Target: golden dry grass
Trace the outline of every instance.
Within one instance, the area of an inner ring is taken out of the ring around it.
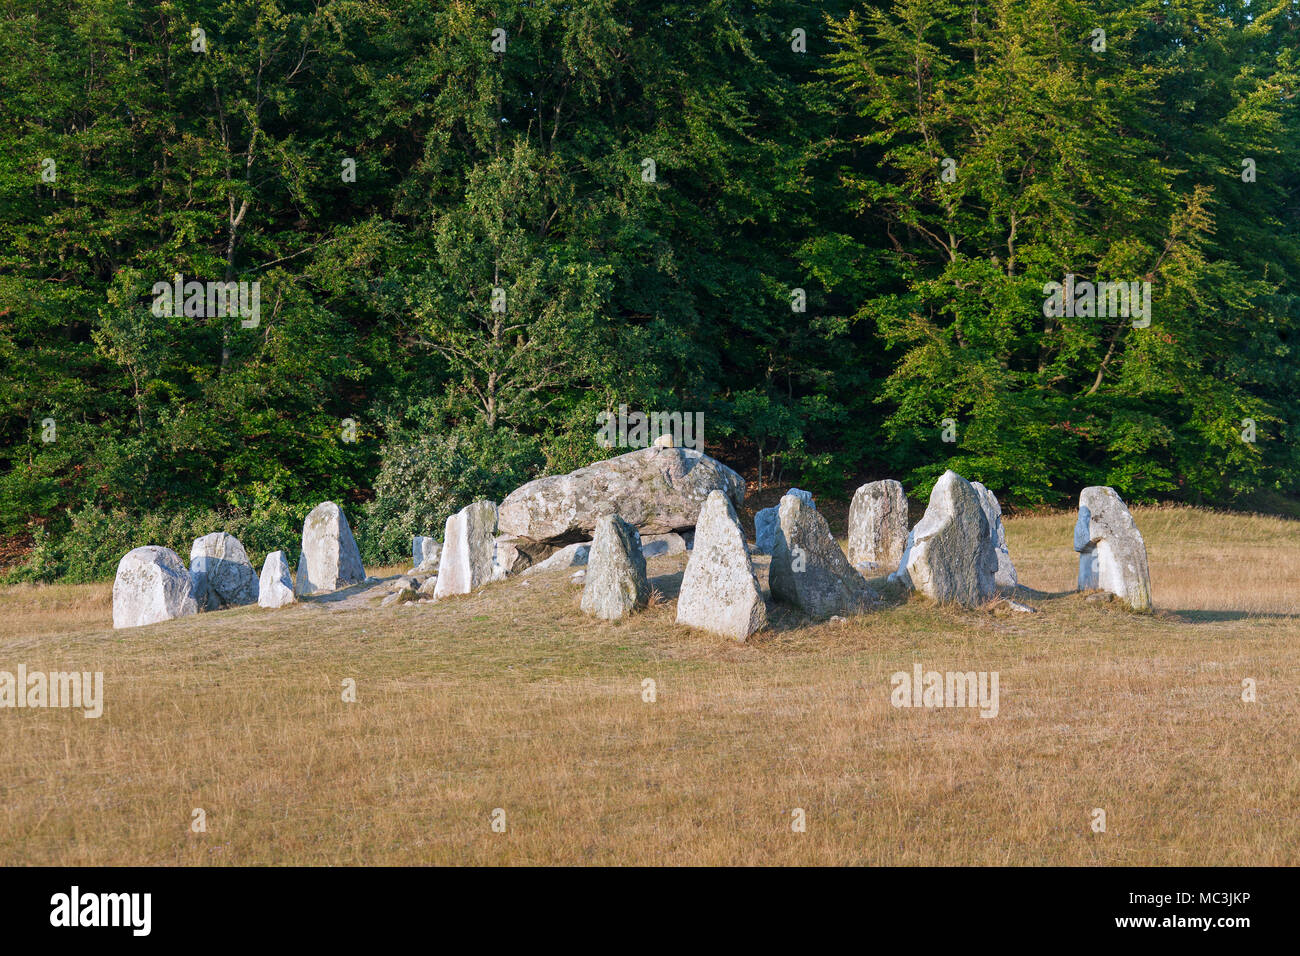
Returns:
[[[773,627],[744,646],[680,628],[673,619],[681,559],[654,559],[650,570],[664,599],[631,621],[606,625],[584,618],[568,574],[505,582],[473,596],[432,604],[338,612],[315,604],[272,612],[247,608],[120,632],[111,631],[109,585],[10,588],[0,593],[0,668],[104,670],[106,712],[98,721],[60,710],[0,710],[0,864],[612,864],[1294,864],[1300,861],[1300,620],[1300,525],[1277,519],[1182,509],[1137,510],[1149,550],[1156,615],[1138,615],[1073,593],[1072,513],[1009,519],[1009,543],[1036,615],[948,611],[915,599],[847,622],[807,625],[778,610]],[[894,709],[889,702],[889,676],[918,660],[928,669],[999,671],[1001,714],[989,721],[971,710]],[[1241,702],[1241,680],[1258,681],[1258,703]],[[1104,807],[1108,832],[1090,832],[1089,813]],[[189,831],[193,807],[207,813],[207,833]],[[341,701],[342,679],[356,679],[359,701]],[[806,810],[807,831],[791,832],[791,810]],[[657,681],[657,702],[642,702],[642,679]],[[490,828],[494,808],[505,809],[506,833]]]

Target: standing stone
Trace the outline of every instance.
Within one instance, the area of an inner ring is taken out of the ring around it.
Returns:
[[[198,613],[199,608],[194,597],[192,575],[174,551],[160,546],[145,546],[130,551],[119,562],[113,588],[113,625],[115,629],[144,625]]]
[[[616,515],[610,515],[598,520],[588,558],[581,608],[583,612],[605,620],[619,619],[647,605],[650,592],[640,536],[635,527]]]
[[[364,582],[366,575],[358,549],[343,511],[334,502],[324,502],[312,510],[304,521],[302,536],[302,549],[298,569],[295,590],[298,597],[331,592]]]
[[[895,480],[882,480],[861,485],[854,494],[849,515],[848,540],[848,557],[851,564],[859,568],[875,569],[879,567],[897,568],[902,560],[908,535],[908,503],[902,484]]]
[[[966,479],[950,470],[940,477],[931,494],[925,515],[911,532],[904,568],[900,568],[899,578],[905,573],[909,585],[939,603],[955,603],[971,609],[990,600],[996,593],[995,577],[997,562],[987,519],[976,491]]]
[[[433,536],[414,536],[412,546],[413,567],[411,573],[436,571],[438,564],[441,550],[441,546]]]
[[[806,498],[789,493],[781,499],[776,537],[769,570],[769,582],[773,598],[795,606],[816,619],[859,613],[868,609],[876,597],[859,572],[852,567],[833,538],[826,520]]]
[[[242,544],[235,537],[224,532],[215,532],[194,540],[190,554],[190,571],[193,578],[195,599],[201,611],[213,611],[229,607],[257,603],[259,594],[259,580]]]
[[[697,520],[693,545],[683,577],[677,605],[676,620],[680,624],[699,628],[741,641],[765,626],[767,622],[766,608],[750,557],[744,535],[731,502],[722,491],[713,491],[708,497]]]
[[[258,604],[265,608],[279,608],[295,602],[294,586],[287,558],[283,551],[278,550],[267,554],[260,576]]]
[[[775,546],[779,519],[779,505],[757,511],[755,515],[755,546],[758,551],[765,554],[771,554]],[[797,488],[791,488],[786,492],[786,496],[793,495],[799,498],[815,509],[815,503],[811,493]]]
[[[1015,589],[1018,585],[1018,575],[1009,556],[1005,531],[1002,520],[1002,511],[996,496],[980,482],[970,482],[976,492],[990,528],[990,535],[997,561],[997,570],[995,574],[995,584],[999,587]]]
[[[497,506],[493,501],[481,500],[469,505],[447,519],[437,581],[434,593],[435,601],[449,596],[467,594],[495,579],[498,572],[494,559],[495,547],[493,538],[497,528]]]
[[[1078,586],[1080,590],[1099,589],[1107,591],[1126,601],[1136,610],[1150,610],[1151,602],[1148,563],[1144,541],[1128,509],[1113,488],[1102,486],[1090,486],[1081,491],[1079,511],[1074,533],[1074,549],[1080,552]]]

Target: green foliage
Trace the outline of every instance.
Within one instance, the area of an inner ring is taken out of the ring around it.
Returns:
[[[194,508],[179,510],[158,510],[134,516],[123,510],[107,510],[90,504],[68,515],[68,530],[55,539],[37,528],[34,547],[26,563],[8,573],[7,581],[62,581],[81,583],[112,578],[121,557],[138,546],[158,545],[170,548],[188,565],[190,549],[195,539],[215,531],[226,531],[240,540],[254,566],[259,569],[267,553],[284,549],[292,567],[300,554],[301,525],[307,509],[298,514],[279,502],[256,512],[229,510],[222,512]]]
[[[367,560],[405,560],[411,534],[437,532],[454,504],[502,496],[527,475],[570,470],[612,452],[595,445],[596,414],[618,407],[706,414],[707,449],[760,481],[843,495],[862,479],[896,475],[920,496],[947,466],[986,483],[1010,503],[1067,503],[1085,483],[1111,483],[1128,499],[1244,503],[1293,494],[1300,478],[1299,294],[1290,280],[1300,272],[1300,13],[1292,0],[1030,0],[973,5],[955,0],[754,0],[596,0],[592,2],[179,0],[158,5],[115,0],[15,1],[0,14],[0,532],[32,540],[27,577],[106,577],[127,547],[153,542],[186,551],[191,537],[225,527],[253,551],[296,548],[302,515],[327,498],[348,510]],[[1045,316],[1044,285],[1067,276],[1151,281],[1153,321],[1144,329],[1112,316]],[[261,318],[153,315],[151,289],[179,273],[188,279],[260,282]],[[206,53],[191,49],[196,25],[206,31]],[[806,53],[791,48],[794,28],[806,30]]]
[[[534,439],[501,429],[493,430],[476,423],[453,433],[398,433],[385,445],[372,499],[357,524],[355,537],[367,563],[398,563],[411,558],[412,536],[427,535],[442,540],[446,518],[474,501],[485,498],[498,501],[535,474],[543,459]]]

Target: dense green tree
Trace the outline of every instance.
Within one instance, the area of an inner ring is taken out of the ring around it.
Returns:
[[[109,573],[124,548],[152,542],[178,547],[216,524],[244,535],[253,552],[292,546],[307,509],[329,497],[350,508],[369,560],[402,559],[410,533],[435,531],[449,510],[544,471],[564,471],[616,451],[596,444],[597,413],[618,407],[705,413],[706,447],[758,480],[842,495],[863,478],[902,476],[916,495],[946,466],[984,481],[1012,502],[1064,502],[1084,483],[1113,483],[1125,496],[1287,507],[1299,477],[1300,366],[1294,354],[1300,299],[1287,280],[1300,270],[1300,11],[1293,0],[991,0],[536,2],[345,0],[8,0],[0,19],[0,548],[32,552],[21,575],[83,579]],[[1044,314],[1045,285],[1065,278],[1151,282],[1151,325],[1113,316]],[[186,280],[258,283],[259,317],[158,312],[154,289],[180,273]]]

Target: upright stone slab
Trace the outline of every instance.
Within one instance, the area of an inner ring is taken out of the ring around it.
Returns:
[[[905,569],[910,585],[936,602],[957,604],[970,608],[984,604],[996,594],[995,576],[997,564],[988,522],[976,491],[966,479],[949,470],[937,482],[931,494],[925,515],[912,531]]]
[[[1102,486],[1090,486],[1081,491],[1079,511],[1074,533],[1074,549],[1080,552],[1078,586],[1081,590],[1103,589],[1126,601],[1136,610],[1150,610],[1151,602],[1148,563],[1144,541],[1128,509],[1113,488]]]
[[[640,536],[635,527],[615,514],[598,519],[588,558],[581,608],[584,613],[606,620],[618,619],[646,606],[650,594]]]
[[[435,538],[430,536],[414,536],[412,543],[413,568],[411,573],[436,571],[440,557],[441,547]]]
[[[140,626],[198,613],[198,606],[194,597],[192,576],[175,551],[160,546],[145,546],[130,551],[119,562],[113,588],[113,625],[115,629]]]
[[[496,573],[494,536],[497,529],[497,506],[493,501],[481,500],[466,507],[447,519],[436,587],[434,593],[435,601],[453,595],[467,594],[495,579]]]
[[[1018,586],[1018,576],[1009,554],[1002,518],[1002,510],[996,496],[980,482],[970,482],[976,492],[990,528],[990,538],[993,545],[997,562],[997,570],[995,574],[995,583],[998,587],[1014,589]]]
[[[334,502],[324,502],[312,510],[304,521],[302,537],[302,548],[294,593],[299,597],[332,592],[364,582],[366,576],[358,549],[343,511]]]
[[[678,599],[676,617],[677,622],[743,641],[767,624],[766,608],[750,557],[744,535],[731,502],[721,491],[713,491],[706,500],[696,525],[693,545],[684,574]]]
[[[872,570],[879,568],[896,569],[901,562],[908,538],[908,503],[902,484],[895,480],[888,479],[867,483],[858,488],[853,498],[849,514],[848,541],[848,557],[852,566]]]
[[[258,604],[265,608],[279,608],[295,602],[294,586],[287,558],[283,551],[278,550],[267,554],[260,576]]]
[[[826,519],[804,498],[788,493],[779,504],[778,526],[769,571],[769,583],[773,598],[795,606],[814,618],[823,619],[831,616],[861,613],[869,608],[876,598],[860,573],[851,566],[832,536]]]
[[[755,513],[755,546],[758,551],[765,554],[771,554],[775,546],[779,517],[779,505],[764,509]],[[794,495],[799,498],[815,509],[815,503],[811,493],[797,488],[791,488],[786,492],[786,496]]]
[[[233,536],[224,532],[215,532],[194,540],[190,554],[190,571],[193,579],[195,598],[201,611],[213,611],[229,607],[257,603],[259,593],[259,579],[241,543]]]

